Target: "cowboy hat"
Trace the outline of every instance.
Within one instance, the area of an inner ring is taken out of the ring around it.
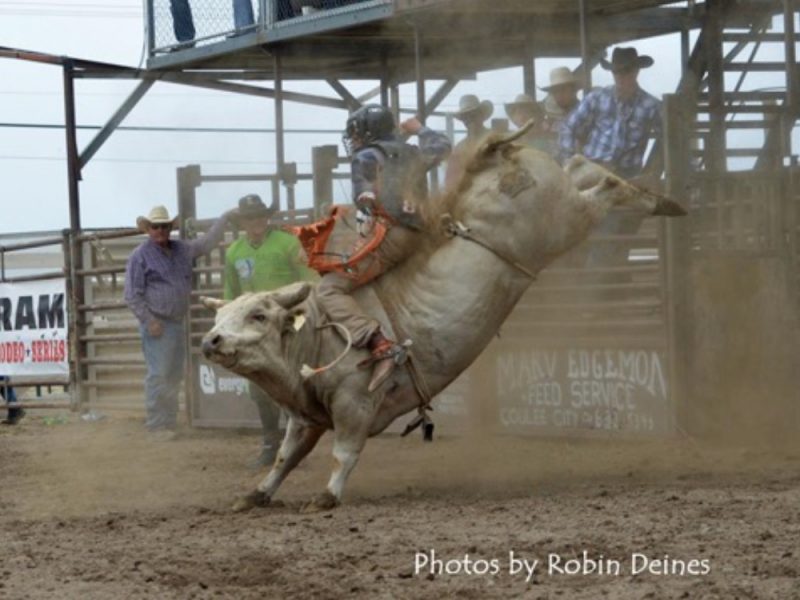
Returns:
[[[480,116],[481,123],[486,120],[493,114],[494,107],[491,101],[486,100],[480,101],[476,95],[468,94],[461,97],[459,101],[459,110],[451,114],[453,117],[463,121],[465,118],[469,118],[475,116]]]
[[[255,194],[248,194],[239,199],[238,203],[238,207],[232,216],[238,225],[243,220],[272,216],[277,211],[277,207],[273,206],[266,206],[259,195]]]
[[[504,105],[507,116],[514,110],[525,108],[536,114],[541,113],[541,107],[530,95],[522,93],[516,96],[515,100],[512,102]]]
[[[633,69],[647,68],[653,65],[654,61],[652,57],[644,55],[638,55],[636,48],[630,47],[618,47],[613,50],[611,62],[601,58],[601,64],[604,69],[613,71],[623,71]]]
[[[148,230],[151,225],[156,225],[171,224],[172,229],[176,228],[178,218],[177,216],[170,218],[168,210],[164,205],[158,205],[151,209],[147,216],[139,216],[136,220],[136,224],[139,230],[145,232]]]
[[[565,85],[572,85],[577,87],[581,84],[579,80],[569,68],[564,66],[554,68],[549,72],[550,84],[544,87],[540,87],[541,90],[548,92],[557,87]]]

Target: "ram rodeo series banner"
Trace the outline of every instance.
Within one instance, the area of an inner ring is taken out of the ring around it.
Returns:
[[[65,280],[52,280],[18,283],[0,283],[0,375],[11,376],[48,376],[68,374],[68,349]]]

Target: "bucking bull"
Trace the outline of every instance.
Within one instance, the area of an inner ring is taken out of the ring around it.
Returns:
[[[619,206],[653,215],[678,216],[686,212],[675,202],[640,189],[581,157],[575,157],[563,169],[546,154],[514,143],[512,137],[488,139],[476,152],[459,187],[430,204],[439,227],[430,227],[420,248],[408,261],[354,292],[365,312],[376,316],[396,339],[412,339],[408,368],[395,368],[390,380],[371,394],[367,389],[371,371],[357,366],[370,355],[367,350],[346,350],[346,337],[321,314],[312,283],[296,283],[276,291],[244,295],[228,303],[206,297],[205,305],[217,310],[215,324],[201,342],[204,356],[259,385],[288,412],[287,431],[272,469],[255,490],[235,502],[234,511],[267,505],[287,475],[312,450],[326,429],[333,430],[333,469],[326,490],[308,504],[306,510],[325,510],[340,504],[345,483],[369,437],[378,434],[400,416],[420,408],[464,371],[487,345],[538,272],[585,239],[612,207]],[[336,366],[309,376],[309,366],[332,364]]]

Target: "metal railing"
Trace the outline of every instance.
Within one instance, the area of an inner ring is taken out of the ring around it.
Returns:
[[[392,4],[392,0],[146,0],[146,18],[148,33],[148,48],[151,55],[211,44],[251,32],[272,30],[293,23],[318,21],[370,7]]]

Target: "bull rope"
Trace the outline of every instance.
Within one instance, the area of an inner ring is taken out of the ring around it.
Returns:
[[[515,260],[506,255],[471,233],[471,229],[459,221],[454,220],[450,213],[441,216],[441,225],[446,236],[450,238],[458,237],[473,242],[484,248],[522,273],[532,280],[536,280],[536,274]]]
[[[326,365],[316,368],[311,367],[307,364],[303,364],[300,370],[301,378],[306,379],[324,372],[334,367],[348,354],[352,347],[352,337],[348,329],[339,323],[335,322],[331,322],[326,324],[316,327],[317,330],[333,327],[337,328],[344,337],[346,341],[346,347],[333,361]]]

